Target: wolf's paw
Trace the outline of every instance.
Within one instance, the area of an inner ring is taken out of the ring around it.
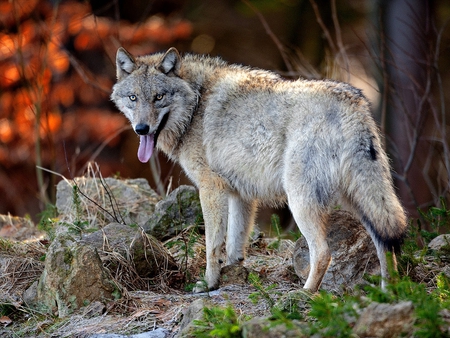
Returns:
[[[197,281],[196,284],[193,289],[193,293],[202,293],[215,290],[218,289],[218,286],[208,287],[208,283],[205,281]]]
[[[193,293],[203,293],[208,291],[209,290],[207,285],[206,281],[197,281],[196,284],[193,289],[192,288]]]

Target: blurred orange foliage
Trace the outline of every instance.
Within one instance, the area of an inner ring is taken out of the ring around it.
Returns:
[[[158,16],[151,16],[143,22],[135,24],[122,20],[93,16],[88,2],[64,1],[55,6],[49,0],[11,0],[0,2],[0,176],[0,196],[4,190],[11,200],[6,203],[0,200],[0,213],[9,212],[21,214],[13,208],[24,195],[20,188],[9,188],[14,183],[5,181],[4,177],[17,177],[19,167],[34,198],[39,187],[33,178],[35,174],[36,156],[40,156],[43,166],[59,172],[67,169],[66,157],[76,149],[86,147],[94,151],[93,144],[100,148],[102,141],[110,147],[119,145],[120,136],[112,137],[127,124],[124,118],[113,107],[108,97],[115,78],[114,56],[118,47],[123,45],[135,53],[149,53],[161,48],[161,44],[167,44],[176,40],[188,38],[192,32],[192,26],[188,21],[175,18],[168,19]],[[35,147],[38,142],[43,144],[39,148]],[[90,158],[83,157],[83,162]]]

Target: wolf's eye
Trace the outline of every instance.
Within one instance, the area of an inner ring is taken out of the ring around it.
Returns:
[[[164,95],[165,94],[157,94],[155,97],[156,100],[159,101],[163,99]]]
[[[136,101],[137,99],[136,95],[130,95],[129,98],[131,101]]]

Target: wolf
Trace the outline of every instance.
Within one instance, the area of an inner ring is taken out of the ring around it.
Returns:
[[[163,53],[135,57],[120,47],[116,56],[116,81],[110,98],[129,120],[140,141],[137,156],[142,163],[150,160],[155,148],[161,150],[172,160],[178,162],[198,189],[205,224],[206,256],[205,287],[198,281],[195,291],[204,291],[218,288],[221,264],[225,261],[221,249],[225,244],[227,264],[242,264],[245,258],[246,244],[255,219],[258,206],[280,206],[287,203],[300,231],[307,241],[310,252],[310,271],[304,287],[314,292],[318,290],[331,261],[331,255],[326,239],[327,219],[331,209],[337,205],[344,205],[359,218],[374,242],[380,262],[383,288],[388,277],[386,252],[393,252],[394,262],[407,228],[406,215],[394,189],[388,158],[383,149],[379,129],[371,116],[369,102],[360,91],[348,84],[329,80],[287,80],[273,72],[225,62],[222,58],[191,54],[181,55],[174,47]]]

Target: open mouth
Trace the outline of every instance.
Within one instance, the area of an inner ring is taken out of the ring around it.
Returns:
[[[140,135],[140,142],[137,155],[139,160],[143,163],[147,163],[150,159],[156,146],[158,137],[160,133],[165,126],[167,122],[168,116],[170,114],[164,114],[163,118],[156,131],[153,133],[145,135]]]

